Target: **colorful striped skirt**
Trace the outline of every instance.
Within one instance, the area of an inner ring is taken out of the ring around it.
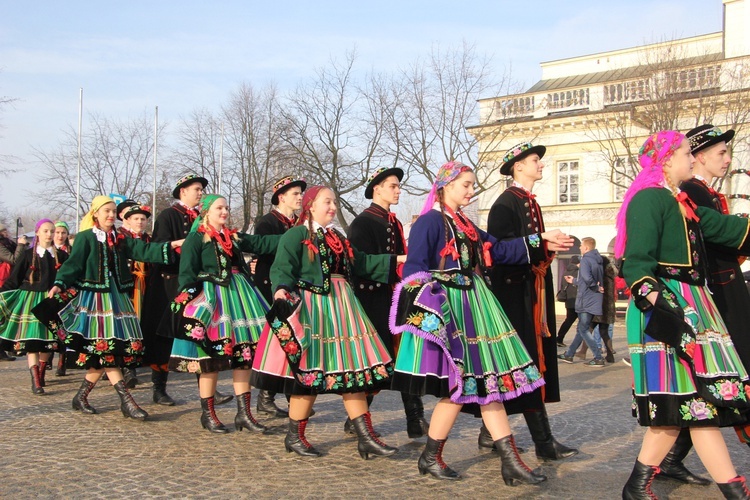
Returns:
[[[433,279],[430,273],[420,272],[406,278],[396,287],[390,321],[392,334],[402,333],[393,379],[393,389],[417,395],[429,394],[461,404],[474,403],[481,405],[509,400],[533,391],[544,384],[544,380],[503,311],[498,301],[479,276],[474,275],[472,288],[467,289],[445,286]]]
[[[0,349],[22,353],[29,352],[52,352],[58,350],[59,345],[57,335],[51,331],[30,312],[32,308],[47,297],[47,291],[10,290],[0,294]]]
[[[266,321],[265,314],[269,308],[262,294],[241,273],[233,273],[228,286],[222,286],[209,282],[202,282],[202,290],[189,301],[176,317],[176,336],[169,363],[169,370],[196,373],[207,373],[231,369],[250,368],[257,345]]]
[[[91,368],[136,366],[140,363],[143,353],[142,336],[137,316],[134,311],[129,295],[116,289],[115,284],[111,281],[110,292],[96,292],[88,290],[82,290],[58,313],[62,323],[65,344],[77,353],[76,366],[87,369]]]
[[[650,311],[645,313],[639,310],[631,299],[626,316],[627,335],[633,373],[633,415],[642,426],[716,426],[723,427],[743,423],[750,404],[750,387],[747,373],[739,358],[734,346],[707,287],[700,287],[669,279],[661,279],[685,313],[685,320],[695,332],[695,345],[692,362],[679,357],[674,348],[647,335],[644,331],[650,317]]]
[[[290,394],[349,393],[373,391],[389,387],[393,364],[386,348],[353,292],[348,282],[341,275],[332,275],[330,291],[327,295],[301,290],[301,300],[289,322],[273,321],[263,332],[253,366],[251,384],[262,389]]]

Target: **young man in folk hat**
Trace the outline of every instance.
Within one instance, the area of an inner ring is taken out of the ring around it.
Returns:
[[[355,218],[349,228],[348,237],[352,245],[361,251],[370,254],[385,254],[402,255],[406,254],[406,244],[402,224],[390,210],[392,206],[398,204],[401,189],[399,184],[405,174],[401,168],[380,168],[369,178],[365,191],[365,198],[372,200],[372,204]],[[392,358],[395,360],[398,341],[390,332],[388,321],[393,295],[393,285],[353,277],[353,288],[367,315],[373,324]],[[409,438],[417,438],[427,434],[429,425],[424,418],[424,409],[421,397],[402,393],[402,400],[407,420],[407,431]],[[352,433],[351,426],[346,426],[345,430]],[[368,396],[368,403],[373,399]]]
[[[297,179],[292,176],[286,176],[274,184],[271,202],[274,207],[270,212],[258,218],[255,223],[254,233],[260,235],[281,235],[297,224],[298,218],[296,212],[301,209],[303,193],[307,185],[303,179]],[[275,254],[259,255],[256,262],[253,280],[258,289],[263,295],[269,305],[273,305],[273,296],[269,274]],[[258,412],[270,414],[280,418],[288,418],[288,412],[278,407],[275,402],[275,393],[260,389],[257,401],[256,408]]]
[[[118,231],[122,233],[122,234],[129,235],[128,231],[129,229],[128,222],[124,216],[127,211],[132,207],[138,205],[138,202],[132,199],[128,198],[117,205],[116,209],[117,219],[123,222]],[[137,378],[136,368],[124,367],[122,369],[125,386],[129,389],[133,389],[140,383]],[[141,263],[144,267],[149,265]]]
[[[508,414],[523,413],[534,443],[537,457],[546,460],[558,460],[578,454],[578,450],[562,445],[553,437],[544,403],[560,401],[557,359],[555,304],[555,291],[549,266],[554,256],[553,252],[547,252],[544,259],[526,266],[495,265],[490,272],[493,291],[534,362],[542,372],[546,384],[541,388],[507,402],[505,406]],[[516,145],[504,155],[500,173],[513,178],[513,184],[501,194],[492,206],[488,218],[488,233],[502,241],[545,231],[541,208],[532,193],[534,184],[542,178],[544,165],[541,161],[547,147],[526,142]],[[479,441],[480,446],[492,447],[492,440],[483,426]]]

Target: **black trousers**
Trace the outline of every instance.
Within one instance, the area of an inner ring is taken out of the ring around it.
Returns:
[[[561,325],[557,334],[557,342],[562,342],[565,336],[571,327],[578,317],[578,315],[575,310],[575,308],[566,308],[566,317]]]

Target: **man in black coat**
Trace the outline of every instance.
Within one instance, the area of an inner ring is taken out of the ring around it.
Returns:
[[[254,233],[260,235],[280,235],[298,223],[298,217],[295,212],[301,209],[303,191],[306,189],[306,181],[288,176],[279,180],[273,187],[271,202],[274,207],[270,212],[258,218],[255,223]],[[275,258],[275,254],[259,255],[255,264],[253,277],[254,283],[266,300],[269,305],[273,305],[273,293],[271,287],[270,270]],[[288,418],[288,412],[278,407],[275,402],[275,393],[260,389],[256,405],[257,411],[273,415],[280,418]]]
[[[383,254],[406,255],[406,244],[402,225],[390,208],[398,203],[401,190],[399,186],[405,172],[399,168],[379,168],[369,179],[365,191],[365,198],[372,200],[372,204],[355,218],[349,228],[348,237],[352,245],[360,251],[370,254]],[[395,361],[398,340],[391,335],[388,323],[393,293],[393,284],[385,284],[357,277],[353,277],[355,293],[391,356]],[[409,438],[417,438],[427,434],[428,425],[424,417],[424,409],[421,397],[402,393],[402,400],[407,420],[407,431]]]
[[[490,275],[493,291],[534,362],[543,374],[545,383],[541,388],[504,403],[508,414],[523,413],[534,443],[537,457],[547,460],[556,460],[576,455],[578,450],[564,446],[555,440],[552,434],[545,406],[545,402],[558,402],[560,398],[555,329],[555,291],[549,266],[554,256],[553,252],[548,252],[545,260],[520,266],[497,265],[492,268]],[[488,218],[488,233],[500,240],[511,239],[545,231],[541,208],[532,193],[534,183],[542,178],[543,164],[541,160],[547,149],[543,146],[535,146],[530,143],[521,143],[510,149],[503,158],[503,164],[500,169],[501,174],[514,177],[512,185],[501,194],[491,208]],[[480,446],[492,447],[492,438],[483,426],[479,441]]]

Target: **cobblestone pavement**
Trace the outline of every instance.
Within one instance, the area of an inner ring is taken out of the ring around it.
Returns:
[[[555,436],[562,442],[580,448],[580,455],[558,463],[538,463],[522,416],[510,418],[519,445],[529,450],[522,457],[532,467],[540,466],[549,479],[539,486],[506,487],[501,479],[499,457],[476,448],[479,420],[461,414],[443,454],[448,464],[465,476],[462,482],[442,482],[419,474],[415,464],[425,441],[408,439],[399,395],[386,391],[377,396],[372,409],[374,422],[384,441],[401,449],[395,456],[364,461],[357,455],[355,438],[345,436],[341,429],[345,416],[340,397],[320,396],[307,434],[312,443],[326,455],[320,459],[306,459],[284,452],[282,419],[260,419],[275,432],[267,436],[235,431],[227,435],[213,435],[199,427],[200,408],[194,376],[172,374],[168,392],[179,401],[175,407],[162,407],[151,403],[147,370],[140,369],[142,383],[132,392],[136,400],[151,414],[145,423],[122,418],[114,389],[105,380],[99,383],[88,400],[100,413],[88,416],[71,410],[70,401],[81,381],[82,372],[72,371],[67,377],[57,378],[50,371],[45,396],[32,396],[25,358],[0,364],[0,421],[4,439],[0,459],[0,498],[123,498],[136,496],[158,498],[373,498],[619,498],[640,446],[643,431],[630,415],[630,369],[620,361],[625,350],[624,330],[620,325],[615,332],[616,364],[600,368],[560,364],[563,402],[547,406]],[[721,498],[717,486],[697,487],[658,480],[653,489],[664,498]],[[750,473],[750,450],[738,442],[731,428],[723,431],[739,473]],[[231,424],[237,407],[233,401],[217,410],[224,423]],[[685,461],[693,471],[706,474],[694,452]],[[232,392],[229,374],[220,375],[220,390]],[[428,396],[425,401],[429,416],[436,400]]]

